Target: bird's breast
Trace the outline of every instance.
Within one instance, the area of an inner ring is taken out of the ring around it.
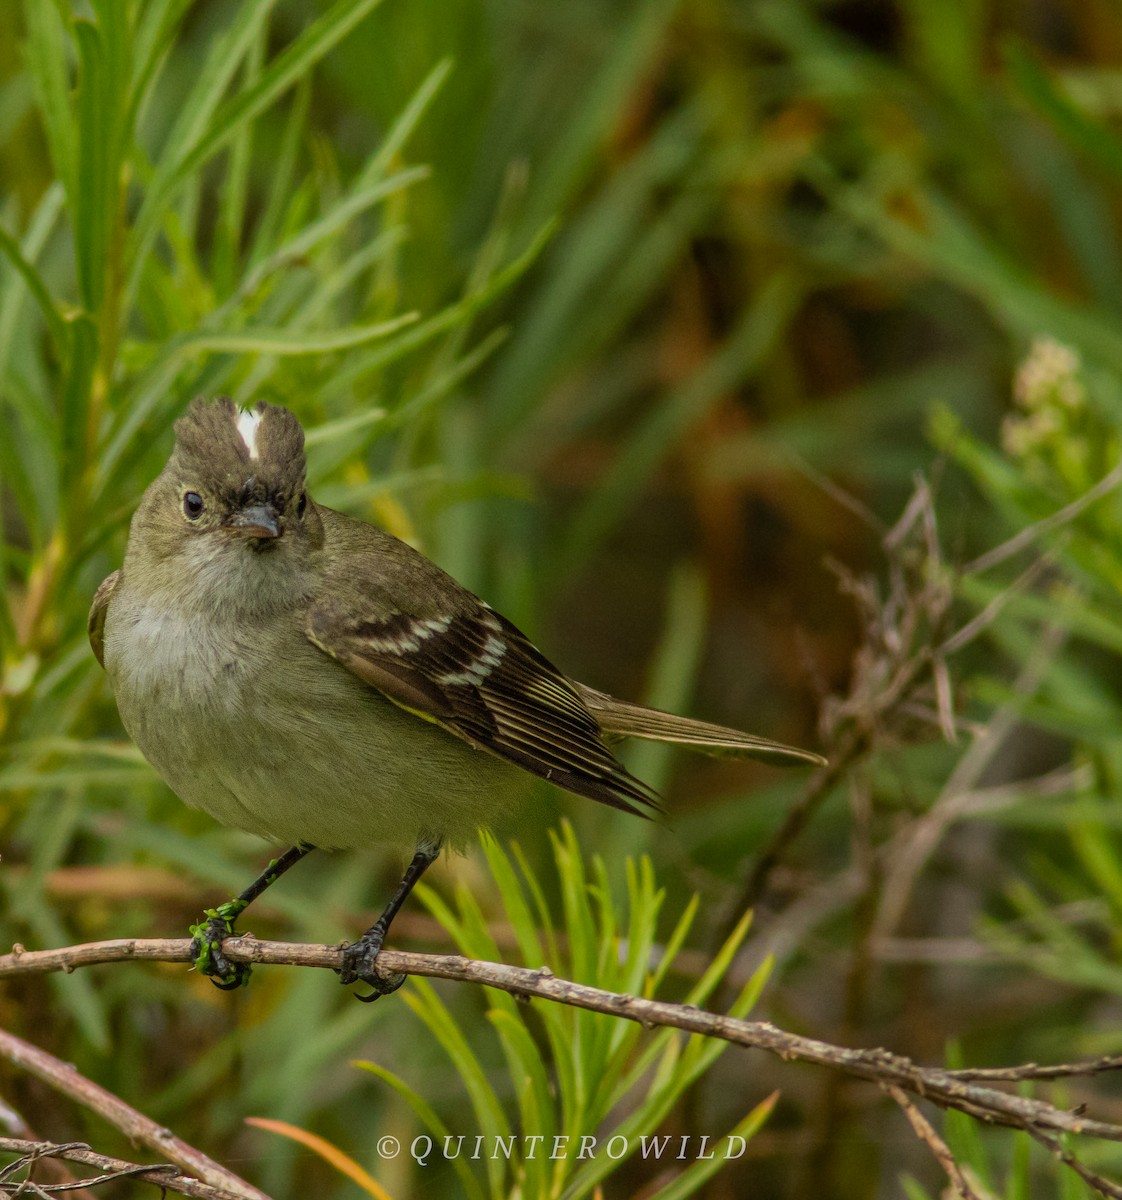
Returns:
[[[406,845],[435,834],[460,845],[510,806],[518,794],[521,772],[484,752],[474,750],[439,727],[408,714],[315,648],[304,636],[300,613],[267,621],[199,622],[141,606],[113,604],[105,622],[105,660],[125,727],[158,772],[182,800],[221,821],[279,842],[306,842],[328,848],[392,841]]]

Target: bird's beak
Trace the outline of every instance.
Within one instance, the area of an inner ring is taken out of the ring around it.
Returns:
[[[283,524],[274,506],[267,504],[247,506],[239,510],[229,519],[228,526],[232,532],[245,537],[263,539],[280,539],[283,535]]]

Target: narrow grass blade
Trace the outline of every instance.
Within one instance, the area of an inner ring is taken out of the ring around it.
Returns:
[[[436,1142],[443,1144],[446,1138],[454,1145],[457,1139],[424,1098],[396,1075],[372,1061],[360,1060],[351,1064],[361,1069],[367,1071],[393,1088],[409,1105]],[[462,1156],[456,1154],[451,1160],[465,1195],[470,1200],[484,1200],[484,1191]]]
[[[291,1139],[317,1155],[355,1184],[367,1195],[377,1200],[392,1200],[390,1194],[363,1168],[351,1157],[322,1137],[284,1121],[269,1118],[247,1117],[244,1122],[250,1126]]]
[[[0,250],[23,280],[42,313],[56,350],[60,357],[65,356],[68,343],[68,336],[65,321],[41,275],[24,255],[18,242],[4,229],[0,227]]]
[[[698,1159],[682,1172],[673,1182],[653,1193],[649,1200],[683,1200],[698,1193],[703,1186],[726,1165],[731,1153],[725,1156],[711,1151],[712,1157]],[[769,1117],[779,1099],[779,1091],[772,1093],[762,1101],[726,1135],[730,1149],[735,1141],[748,1143]],[[742,1153],[743,1147],[736,1147]]]
[[[309,70],[377,6],[380,0],[339,0],[268,64],[254,85],[237,95],[220,108],[162,174],[155,179],[136,220],[133,272],[128,294],[135,293],[135,274],[149,248],[149,243],[169,201],[179,187],[233,138],[245,123],[252,121]],[[243,10],[253,10],[255,6],[247,5]]]
[[[28,33],[27,47],[28,61],[39,103],[39,111],[57,176],[62,182],[69,204],[74,207],[75,192],[77,128],[71,104],[69,83],[67,79],[68,47],[65,28],[55,4],[36,0],[25,0],[24,12]]]

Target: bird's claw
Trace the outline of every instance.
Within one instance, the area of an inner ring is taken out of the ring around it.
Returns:
[[[222,953],[222,945],[225,938],[233,933],[234,922],[246,906],[240,900],[231,900],[214,909],[204,910],[205,921],[189,927],[193,938],[190,950],[194,967],[201,973],[209,977],[214,985],[221,990],[231,991],[248,984],[251,968],[249,963],[232,962]]]
[[[356,998],[365,1003],[369,1003],[400,988],[407,977],[400,973],[384,973],[378,968],[377,959],[384,941],[385,931],[376,925],[355,942],[344,948],[342,966],[339,972],[340,982],[345,985],[360,981],[368,984],[375,990],[369,995],[356,994]]]

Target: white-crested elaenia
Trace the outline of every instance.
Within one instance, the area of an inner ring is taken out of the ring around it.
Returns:
[[[381,995],[401,983],[376,971],[375,960],[395,912],[442,846],[458,847],[517,807],[528,773],[605,804],[638,813],[657,807],[656,795],[617,760],[608,743],[625,736],[676,742],[710,753],[752,755],[777,763],[819,763],[819,756],[746,734],[621,702],[564,676],[512,624],[415,550],[379,528],[318,505],[306,492],[303,429],[290,411],[263,402],[244,412],[224,399],[194,402],[176,425],[175,449],[133,516],[123,567],[104,580],[93,601],[89,626],[93,650],[110,676],[124,726],[179,798],[222,822],[292,847],[238,897],[212,911],[196,929],[195,964],[225,988],[244,982],[249,968],[227,960],[220,949],[238,914],[277,877],[313,848],[342,849],[389,841],[414,852],[401,884],[376,924],[344,951],[343,983],[365,980]]]

